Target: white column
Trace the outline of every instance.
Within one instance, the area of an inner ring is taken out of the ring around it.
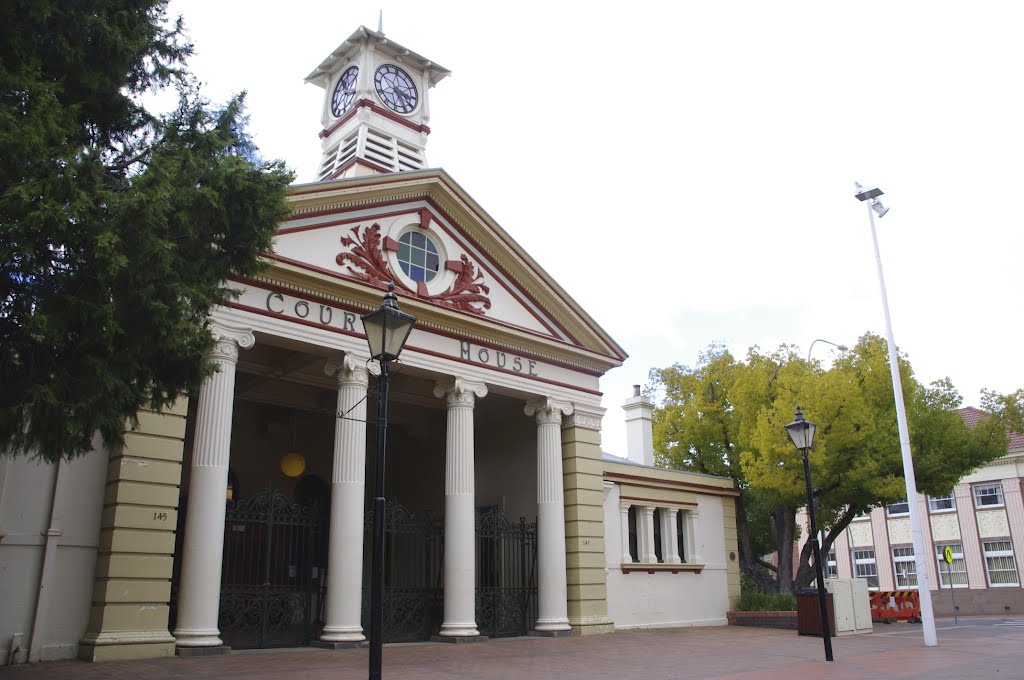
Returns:
[[[536,415],[537,429],[538,514],[538,555],[539,571],[538,586],[539,614],[536,626],[536,631],[568,631],[566,553],[561,443],[561,427],[562,415],[570,415],[574,409],[571,404],[544,398],[527,403],[525,410],[527,416]]]
[[[662,507],[660,513],[662,521],[661,533],[662,541],[662,551],[665,563],[676,564],[681,562],[678,549],[677,518],[678,510],[674,508],[668,508]]]
[[[640,549],[641,554],[640,561],[644,563],[657,563],[657,558],[654,543],[654,522],[653,520],[654,506],[643,506],[638,509],[637,515],[640,526],[638,528],[638,538],[642,534],[643,540]]]
[[[338,388],[335,428],[325,621],[320,641],[327,643],[357,643],[365,639],[361,628],[362,573],[366,440],[366,425],[368,374],[365,362],[346,355],[341,361],[330,361],[324,366],[325,374],[336,376]]]
[[[631,506],[623,503],[620,507],[620,521],[621,531],[622,551],[621,562],[627,564],[632,563],[633,558],[630,552],[629,537],[629,509]]]
[[[482,398],[488,393],[485,384],[456,379],[452,383],[437,385],[434,390],[434,396],[446,398],[447,412],[445,494],[444,575],[444,615],[440,635],[447,637],[468,637],[479,636],[475,620],[475,536],[474,407],[476,398]]]
[[[218,622],[227,483],[232,423],[235,375],[239,349],[252,347],[255,341],[251,330],[212,322],[210,328],[216,343],[206,358],[218,369],[200,387],[189,486],[187,513],[182,554],[181,587],[178,599],[177,629],[173,632],[179,647],[215,647],[223,644],[219,636]]]
[[[686,545],[685,555],[687,563],[699,564],[703,564],[704,558],[702,552],[703,544],[697,542],[697,535],[696,526],[699,515],[699,509],[688,510],[684,514],[684,538]]]

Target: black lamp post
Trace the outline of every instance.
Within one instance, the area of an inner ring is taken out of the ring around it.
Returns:
[[[369,680],[381,679],[382,663],[383,613],[384,516],[385,509],[384,484],[387,426],[387,413],[389,382],[388,363],[398,358],[416,321],[414,317],[399,310],[395,293],[395,286],[392,282],[382,304],[377,310],[361,317],[372,359],[379,361],[377,435],[377,454],[373,506],[369,648]]]
[[[831,628],[827,613],[827,607],[824,580],[816,522],[808,456],[808,450],[812,448],[813,441],[816,425],[804,419],[800,406],[798,404],[794,421],[784,426],[795,447],[801,451],[805,478],[808,511],[813,553],[817,579],[817,588],[826,661],[833,662],[833,656],[831,642]]]

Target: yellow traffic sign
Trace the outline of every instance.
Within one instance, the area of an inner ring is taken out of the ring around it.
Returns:
[[[944,554],[944,559],[947,564],[952,564],[953,560],[953,552],[950,546],[945,546],[943,556]]]

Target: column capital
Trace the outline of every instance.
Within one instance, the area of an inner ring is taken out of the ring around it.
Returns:
[[[536,416],[538,424],[561,424],[563,414],[567,416],[572,414],[574,410],[574,406],[570,402],[560,401],[547,397],[543,397],[529,401],[525,406],[524,411],[527,416]]]
[[[601,432],[603,415],[607,412],[604,408],[595,406],[574,404],[573,411],[563,422],[563,427],[574,427]]]
[[[233,363],[237,362],[239,352],[239,348],[246,349],[253,347],[255,343],[255,338],[251,328],[236,326],[217,321],[209,321],[207,327],[215,342],[209,353],[209,357],[214,360],[229,361]]]
[[[349,385],[367,386],[369,382],[369,371],[366,361],[349,354],[342,357],[328,360],[324,366],[324,373],[329,376],[335,376],[339,387]]]
[[[473,407],[476,399],[485,397],[489,391],[484,383],[471,381],[456,377],[451,382],[437,383],[433,391],[434,395],[439,398],[445,398],[447,405],[452,406],[464,406]]]

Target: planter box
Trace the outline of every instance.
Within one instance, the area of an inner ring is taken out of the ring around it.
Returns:
[[[797,611],[752,611],[748,612],[728,611],[727,615],[728,625],[775,628],[797,630]]]

